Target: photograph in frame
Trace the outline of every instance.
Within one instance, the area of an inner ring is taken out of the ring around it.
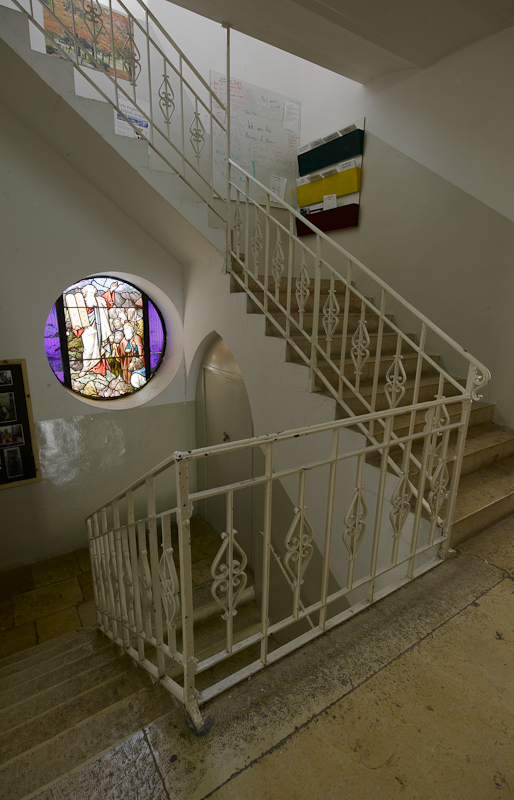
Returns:
[[[19,447],[8,447],[4,452],[7,475],[10,479],[23,476],[23,464]]]
[[[23,446],[25,442],[23,427],[20,423],[16,424],[4,426],[0,426],[0,447],[13,446]]]
[[[16,406],[14,392],[9,392],[5,393],[0,393],[0,423],[3,423],[11,421],[16,421],[17,417],[16,412]]]
[[[13,384],[12,374],[11,370],[7,369],[0,369],[0,387],[9,386]]]

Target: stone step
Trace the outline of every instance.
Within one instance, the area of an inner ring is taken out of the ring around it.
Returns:
[[[408,377],[414,378],[416,373],[418,358],[418,353],[409,353],[402,356],[402,363]],[[377,359],[374,357],[370,357],[363,366],[360,378],[361,382],[373,381],[374,377]],[[329,363],[322,361],[318,363],[318,368],[330,381],[333,386],[338,386],[339,380],[339,375]],[[391,354],[384,354],[380,359],[378,372],[379,378],[384,378],[392,364],[394,356]],[[344,374],[353,385],[356,379],[354,362],[350,359],[345,359],[344,368]],[[430,364],[427,360],[423,359],[422,366],[422,375],[433,375],[438,374],[436,368]],[[440,356],[429,354],[431,359],[436,363],[440,363]]]
[[[93,630],[90,637],[74,643],[73,647],[56,653],[52,650],[44,652],[39,659],[36,654],[28,660],[25,668],[5,676],[0,685],[3,692],[10,690],[24,683],[51,672],[67,663],[75,662],[92,653],[105,647],[106,643],[105,637]],[[21,665],[25,662],[17,662]]]
[[[280,292],[277,300],[276,294],[273,292],[273,298],[268,297],[268,310],[276,309],[280,311],[279,305],[285,310],[287,307],[287,292]],[[357,296],[351,295],[349,301],[349,310],[360,313],[362,302]],[[304,313],[313,313],[315,296],[311,293],[305,302],[303,309]],[[261,309],[257,305],[252,298],[248,297],[247,310],[248,313],[261,313]],[[328,295],[323,289],[320,293],[320,300],[319,305],[320,313],[323,317],[323,308]],[[299,314],[298,304],[293,290],[291,297],[291,311]],[[342,313],[345,306],[345,292],[337,294],[337,299]],[[258,300],[264,305],[264,290],[257,289],[252,292]]]
[[[126,671],[90,688],[71,698],[60,701],[60,697],[53,708],[20,724],[14,728],[0,735],[0,765],[57,736],[76,724],[135,694],[149,685],[151,678],[144,672],[133,665]]]
[[[398,338],[396,333],[384,333],[382,337],[381,354],[396,354],[397,342]],[[340,332],[335,334],[330,346],[330,355],[332,359],[339,359],[341,355],[342,345],[342,333]],[[309,356],[311,351],[311,342],[304,336],[295,336],[291,337],[295,346],[302,352]],[[294,347],[288,342],[286,350],[286,360],[295,363],[305,363],[305,362]],[[376,355],[378,333],[369,334],[370,340],[368,347],[371,356]],[[351,353],[353,345],[351,331],[346,339],[345,354],[347,358],[351,358]],[[413,348],[404,342],[402,344],[402,354],[413,352]],[[324,339],[319,343],[323,349],[326,350],[326,343]],[[415,334],[407,334],[411,340],[415,341]]]
[[[257,281],[253,275],[248,275],[248,287],[252,292],[263,291],[261,287],[267,286],[268,290],[274,293],[276,288],[275,280],[270,271],[268,278],[266,283],[264,274],[258,274]],[[340,280],[334,280],[334,287],[337,297],[344,297],[346,286],[344,282]],[[320,281],[320,292],[326,295],[331,287],[331,279],[322,278]],[[230,291],[234,293],[246,291],[232,275]],[[279,282],[279,292],[286,294],[288,287],[288,280],[287,276],[282,276]],[[295,296],[296,286],[296,276],[293,280],[292,296]],[[314,280],[311,278],[311,284],[309,289],[312,296],[314,293]],[[236,268],[232,270],[242,278],[242,271]]]
[[[111,659],[106,662],[60,682],[53,686],[42,690],[3,709],[0,718],[0,732],[2,733],[46,712],[58,705],[84,692],[129,670],[134,664],[133,660],[127,656],[116,656],[113,650]]]
[[[439,379],[437,375],[421,376],[418,397],[418,402],[425,402],[435,398],[439,389]],[[343,400],[349,407],[353,414],[358,415],[369,413],[359,398],[345,387],[343,394]],[[401,401],[402,406],[407,405],[413,402],[415,379],[409,379],[404,383],[405,393]],[[384,391],[379,391],[376,400],[376,410],[384,410],[390,407]],[[360,387],[360,394],[369,404],[372,396],[372,383],[363,383]],[[454,397],[459,391],[448,381],[443,384],[443,394],[447,397]],[[344,409],[338,404],[336,411],[336,419],[341,419],[349,417]],[[325,387],[321,388],[321,379],[317,377],[316,382],[323,394],[332,396]]]
[[[42,675],[37,675],[31,679],[9,689],[0,691],[0,710],[25,700],[35,694],[53,687],[70,678],[81,675],[89,670],[105,664],[116,657],[116,652],[111,643],[106,640],[105,646],[95,650],[88,655],[71,662],[66,662],[51,671],[44,671]]]
[[[482,530],[514,512],[514,457],[500,461],[487,468],[471,473],[460,480],[450,544],[454,547]]]
[[[18,800],[73,770],[82,764],[114,746],[147,725],[174,709],[174,701],[162,686],[156,684],[147,687],[65,730],[48,740],[4,763],[0,768],[0,783],[4,800]]]
[[[11,673],[11,670],[7,668],[31,658],[35,655],[42,657],[42,653],[47,653],[52,650],[56,653],[61,651],[55,648],[60,648],[66,650],[72,646],[72,642],[84,639],[89,635],[91,629],[83,628],[82,628],[63,634],[57,638],[41,643],[4,657],[0,661],[0,687],[3,676]],[[17,666],[12,671],[17,671]],[[25,668],[22,665],[21,669]]]
[[[470,418],[468,430],[476,426],[493,424],[495,405],[479,401],[473,403],[471,407]],[[394,432],[398,437],[407,436],[409,432],[411,417],[411,413],[404,413],[395,417],[393,428]],[[448,405],[449,416],[452,423],[459,421],[461,414],[461,404]],[[426,412],[417,412],[413,432],[417,432],[422,431],[426,423]],[[374,434],[378,442],[382,441],[383,427],[376,427]]]
[[[369,314],[366,318],[368,332],[373,333],[377,332],[380,318],[379,315]],[[348,325],[347,329],[350,334],[356,331],[360,318],[360,314],[352,312],[348,314]],[[313,328],[313,319],[314,315],[310,313],[303,314],[302,327],[307,334],[310,334]],[[282,334],[270,319],[266,318],[266,335],[282,337]],[[276,311],[270,311],[271,316],[276,319],[280,326],[285,330],[286,320],[286,314]],[[318,332],[319,336],[325,338],[325,331],[323,325],[323,314],[320,314],[318,321]],[[334,337],[342,334],[342,320],[343,314],[340,313],[338,327],[334,333]],[[300,329],[291,324],[291,335],[297,335]],[[299,313],[291,314],[292,319],[299,325]],[[385,315],[389,321],[393,321],[393,315]],[[320,342],[321,346],[325,347],[324,342]]]

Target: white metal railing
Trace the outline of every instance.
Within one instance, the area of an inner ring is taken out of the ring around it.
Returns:
[[[460,395],[418,404],[411,410],[425,419],[424,428],[393,441],[392,430],[403,409],[392,408],[379,413],[384,433],[381,442],[344,451],[342,432],[354,423],[351,419],[185,452],[178,452],[91,515],[87,521],[98,622],[101,629],[184,704],[198,730],[204,725],[198,706],[364,608],[439,563],[447,551],[458,482],[458,464],[452,465],[452,438],[464,439],[471,398]],[[216,646],[203,656],[194,616],[190,519],[194,509],[213,497],[223,498],[226,519],[218,551],[211,561],[212,594],[225,628]],[[198,491],[191,482],[197,460],[229,458],[236,452],[260,448],[266,458],[263,473],[230,485],[209,485]],[[259,625],[248,631],[238,620],[249,555],[237,540],[260,531],[263,545],[254,568],[259,609]],[[271,588],[274,541],[284,554],[281,567],[288,572],[286,599],[276,603]],[[399,480],[388,469],[389,456],[398,450],[399,442],[418,451],[422,469],[415,474],[403,456]],[[287,487],[294,506],[288,526],[276,521],[277,483]],[[247,531],[238,516],[237,495],[251,497],[257,531]],[[318,549],[322,566],[307,598],[306,592],[314,549]],[[374,489],[368,488],[365,476],[367,458],[377,458],[378,480]],[[362,424],[370,423],[374,414],[361,416]],[[423,496],[428,498],[428,512],[423,511]],[[417,500],[413,499],[413,484],[419,488]]]
[[[205,201],[219,218],[225,221],[225,184],[221,194],[215,186],[215,144],[217,136],[226,139],[226,127],[221,118],[226,117],[227,108],[142,0],[129,0],[139,11],[130,10],[123,0],[106,0],[106,5],[100,5],[97,0],[75,0],[67,4],[62,0],[12,0],[15,6],[27,15],[37,31],[43,36],[49,50],[68,60],[76,71],[97,94],[114,108],[121,119],[142,139],[141,119],[146,129],[150,152],[156,155],[161,168],[177,173],[196,196]]]
[[[410,435],[424,422],[410,410],[419,402],[453,395],[478,399],[477,391],[491,380],[487,368],[460,346],[359,261],[230,159],[228,209],[229,229],[227,263],[234,280],[250,297],[256,309],[266,316],[270,333],[283,336],[288,343],[291,358],[309,367],[311,390],[324,391],[336,400],[343,416],[356,417],[356,426],[373,445],[383,438],[385,424],[380,413],[385,408],[404,409],[406,415],[399,420],[400,427],[407,427]],[[408,442],[402,446],[414,469],[421,469],[420,461]],[[458,379],[445,368],[438,357],[441,352],[462,378]],[[312,238],[302,238],[297,235],[297,221],[312,231]],[[400,475],[400,466],[390,458],[389,468]],[[360,415],[369,415],[365,424]]]

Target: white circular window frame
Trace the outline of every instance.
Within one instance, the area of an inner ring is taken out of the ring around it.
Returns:
[[[182,321],[179,313],[170,298],[154,284],[143,277],[129,273],[109,270],[91,274],[83,277],[90,278],[107,276],[127,281],[145,293],[161,314],[164,323],[166,339],[165,350],[161,363],[154,375],[146,385],[134,393],[125,397],[102,400],[91,400],[61,384],[68,393],[81,402],[98,410],[121,410],[133,408],[146,404],[163,392],[171,382],[177,373],[181,364],[183,356],[183,343],[184,335]]]

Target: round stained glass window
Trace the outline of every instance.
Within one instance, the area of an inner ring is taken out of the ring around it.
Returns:
[[[130,395],[144,388],[158,370],[164,354],[166,339],[165,327],[160,312],[144,292],[126,281],[104,276],[96,276],[78,281],[63,292],[52,308],[46,322],[44,339],[46,353],[51,369],[62,384],[73,391],[92,400],[106,401]]]

